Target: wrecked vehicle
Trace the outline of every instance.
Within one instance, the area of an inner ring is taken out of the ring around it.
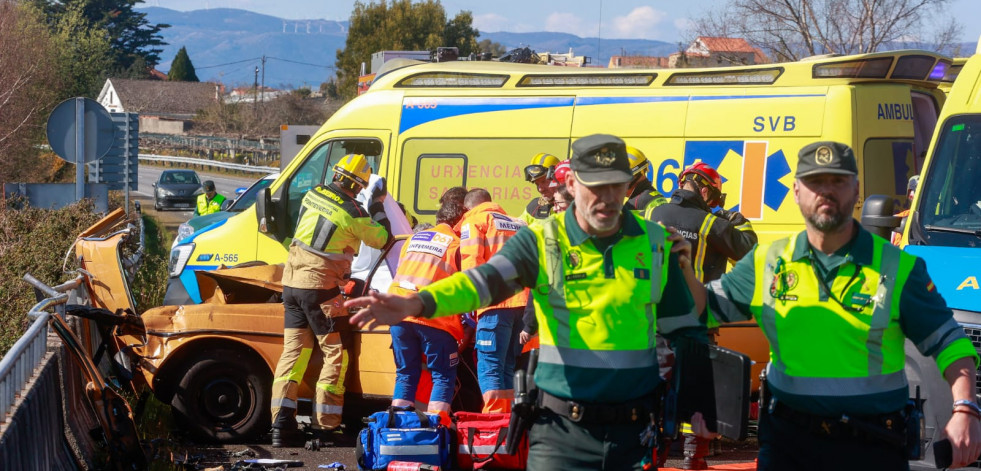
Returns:
[[[151,308],[139,315],[140,322],[120,322],[107,331],[115,365],[122,380],[139,392],[148,388],[162,402],[171,406],[179,428],[198,441],[233,443],[256,438],[270,429],[270,400],[273,372],[281,354],[283,341],[282,265],[254,265],[197,273],[204,303]],[[348,404],[356,405],[360,400],[390,398],[394,388],[395,367],[388,330],[363,331],[347,326],[341,330],[350,351],[351,364],[346,382]],[[79,237],[75,248],[81,267],[92,275],[86,279],[93,298],[93,306],[126,316],[135,311],[120,257],[119,246],[123,238]],[[308,339],[313,352],[299,391],[301,410],[312,402],[315,382],[322,364],[322,356],[312,336]],[[462,361],[457,398],[460,410],[480,399],[475,373]],[[367,291],[377,263],[365,281],[355,280],[349,294],[357,297]],[[97,237],[97,228],[112,226],[104,219],[87,232]]]

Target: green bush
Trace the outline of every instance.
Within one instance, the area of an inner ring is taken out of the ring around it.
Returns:
[[[8,200],[8,204],[0,209],[0,302],[5,308],[0,314],[0,354],[5,353],[24,332],[30,321],[26,314],[37,302],[32,287],[23,280],[23,276],[29,273],[39,280],[51,286],[64,282],[70,277],[61,269],[65,255],[80,232],[100,219],[94,212],[91,201],[86,200],[59,210],[48,210],[28,207],[21,209],[15,208],[24,202],[20,200]]]
[[[22,199],[10,199],[0,209],[0,302],[5,308],[0,314],[0,356],[6,353],[31,323],[26,313],[37,303],[33,288],[22,279],[27,272],[50,287],[73,278],[69,271],[78,267],[73,255],[64,267],[65,257],[79,233],[99,220],[102,216],[95,213],[90,199],[58,210],[51,210],[26,207]],[[153,218],[144,216],[146,250],[143,262],[129,286],[139,311],[161,305],[167,279],[168,248],[165,243],[170,237]],[[132,252],[132,246],[123,250]],[[135,237],[130,240],[135,243]]]

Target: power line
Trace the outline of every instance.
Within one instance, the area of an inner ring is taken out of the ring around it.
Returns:
[[[238,61],[220,64],[208,66],[199,67],[195,67],[195,70],[207,69],[212,68],[220,67],[253,61],[260,60],[261,58],[257,57],[255,58],[247,59]]]
[[[269,56],[267,56],[267,59],[272,59],[290,63],[301,65],[316,67],[322,68],[335,69],[335,67],[330,65],[315,64],[296,61],[285,59]]]

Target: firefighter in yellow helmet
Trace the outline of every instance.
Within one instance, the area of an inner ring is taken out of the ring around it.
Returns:
[[[372,248],[383,248],[390,238],[390,227],[382,202],[386,194],[384,181],[374,190],[368,212],[354,198],[368,183],[371,169],[364,155],[350,154],[343,157],[333,168],[334,174],[331,183],[318,185],[305,194],[282,278],[284,311],[284,347],[274,375],[271,400],[272,422],[272,447],[297,445],[302,436],[296,428],[297,390],[311,356],[314,341],[323,353],[324,361],[316,386],[312,430],[322,436],[340,425],[344,398],[344,384],[348,359],[337,325],[340,317],[346,316],[348,312],[341,307],[341,286],[350,277],[351,263],[362,241]]]
[[[541,196],[534,198],[529,202],[524,211],[519,217],[529,224],[535,220],[547,218],[551,214],[553,202],[552,198],[555,188],[550,186],[550,182],[547,177],[549,169],[554,167],[559,163],[559,159],[555,156],[547,153],[539,153],[532,158],[530,164],[524,168],[524,173],[526,181],[535,183],[537,189]]]
[[[634,147],[626,146],[628,159],[633,177],[629,185],[627,200],[625,207],[631,210],[637,210],[642,212],[650,206],[658,206],[668,202],[666,198],[654,188],[647,176],[650,167],[650,163],[642,151]]]

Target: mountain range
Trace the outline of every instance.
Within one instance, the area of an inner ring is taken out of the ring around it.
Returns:
[[[147,7],[139,10],[146,13],[148,22],[170,24],[161,33],[165,43],[157,69],[167,71],[178,50],[185,46],[201,81],[219,81],[230,86],[251,87],[257,79],[274,88],[293,88],[309,86],[315,89],[334,74],[336,51],[344,47],[348,25],[347,21],[284,19],[243,10],[222,8],[183,12],[159,7]],[[678,44],[652,40],[583,38],[572,34],[552,32],[522,33],[498,32],[481,32],[478,40],[489,39],[510,49],[527,46],[538,52],[567,53],[570,49],[577,55],[590,57],[592,64],[605,66],[612,55],[618,54],[666,56],[678,50]],[[370,56],[363,59],[370,65]],[[262,55],[266,60],[263,68]]]

